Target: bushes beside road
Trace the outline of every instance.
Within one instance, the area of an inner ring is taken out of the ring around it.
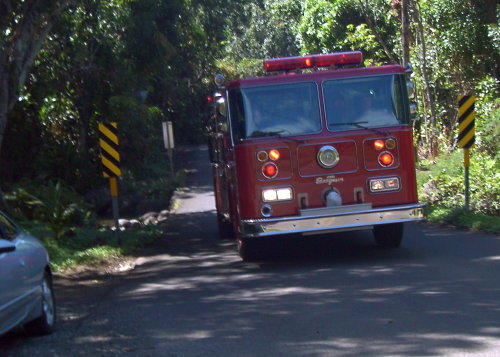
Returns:
[[[417,174],[420,200],[426,203],[426,220],[433,222],[448,224],[495,233],[500,233],[500,166],[496,159],[481,153],[473,153],[469,175],[470,179],[470,210],[465,209],[465,194],[463,154],[461,150],[457,150],[450,154],[438,156],[433,162],[421,162]]]
[[[68,186],[59,181],[55,183],[39,184],[32,182],[23,182],[22,186],[15,187],[4,194],[1,209],[9,213],[23,229],[41,240],[47,248],[55,271],[59,271],[83,264],[107,266],[115,262],[119,265],[125,256],[133,255],[142,248],[160,238],[162,234],[161,228],[154,224],[140,224],[136,218],[137,225],[120,232],[121,244],[118,244],[117,234],[108,227],[114,224],[110,210],[111,200],[108,188],[103,186],[95,195],[89,195],[86,199]],[[137,218],[153,210],[162,211],[170,209],[170,201],[174,191],[183,184],[184,174],[181,170],[173,177],[168,175],[165,168],[159,167],[154,169],[156,179],[149,179],[129,173],[121,182],[120,197],[122,195],[120,217]],[[100,197],[98,202],[94,196]]]

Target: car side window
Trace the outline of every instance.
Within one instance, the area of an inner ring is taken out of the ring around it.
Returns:
[[[0,214],[0,233],[2,237],[1,238],[8,240],[12,240],[17,234],[17,227],[8,220],[4,215]]]

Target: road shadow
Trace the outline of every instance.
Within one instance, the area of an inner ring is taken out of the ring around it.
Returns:
[[[161,311],[168,316],[168,321],[150,315],[147,323],[139,326],[150,338],[148,342],[155,350],[173,348],[172,355],[198,356],[207,349],[217,356],[231,356],[237,347],[237,356],[390,356],[491,355],[498,345],[500,313],[500,289],[498,260],[491,254],[500,244],[497,238],[491,236],[477,237],[420,224],[412,224],[402,248],[391,250],[377,248],[369,231],[343,233],[312,237],[286,237],[266,242],[270,255],[256,263],[243,263],[236,254],[234,242],[218,239],[214,211],[177,214],[166,228],[167,247],[145,261],[127,280],[131,289],[123,289],[109,308],[119,314],[125,306],[133,306],[140,315],[152,310]],[[119,328],[119,333],[127,337],[120,342],[133,345],[134,337]],[[489,249],[472,249],[470,238],[475,238],[477,244],[489,245]]]

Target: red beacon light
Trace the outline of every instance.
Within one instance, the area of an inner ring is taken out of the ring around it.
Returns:
[[[379,154],[379,162],[382,166],[387,167],[391,166],[392,165],[394,161],[394,157],[391,153],[387,152],[386,152]]]
[[[327,54],[321,54],[306,56],[289,57],[268,59],[264,60],[264,68],[267,72],[278,71],[284,71],[298,69],[320,67],[351,65],[357,65],[361,64],[363,57],[361,51],[353,51],[351,52],[343,52]]]
[[[267,163],[262,167],[262,171],[265,177],[268,178],[272,178],[276,177],[278,173],[278,169],[276,165],[273,163]]]

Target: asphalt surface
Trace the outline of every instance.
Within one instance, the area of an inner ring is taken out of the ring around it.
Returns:
[[[500,237],[419,223],[407,225],[403,247],[395,250],[377,249],[369,231],[344,233],[329,236],[280,239],[266,246],[272,253],[260,263],[245,263],[237,256],[234,242],[221,240],[218,236],[207,150],[203,148],[178,150],[177,161],[188,168],[188,188],[178,195],[180,207],[165,224],[165,238],[138,258],[134,271],[114,276],[88,275],[56,280],[59,307],[59,328],[53,335],[35,338],[16,332],[0,339],[0,356],[192,356],[500,356]]]

